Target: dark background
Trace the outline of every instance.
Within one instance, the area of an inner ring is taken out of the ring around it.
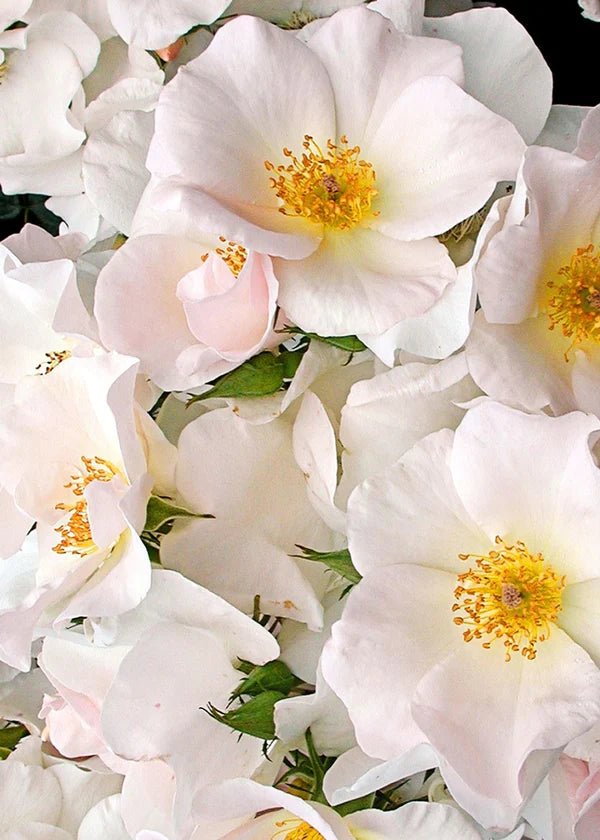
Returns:
[[[600,75],[598,61],[600,50],[600,23],[583,18],[577,0],[501,0],[495,4],[506,8],[521,22],[531,35],[548,63],[554,75],[554,104],[593,105],[600,103]]]

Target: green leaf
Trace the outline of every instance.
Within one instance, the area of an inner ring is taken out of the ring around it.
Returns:
[[[269,741],[275,739],[274,710],[275,703],[285,698],[285,694],[277,691],[267,691],[260,694],[236,708],[225,712],[218,710],[210,703],[206,711],[216,720],[228,726],[233,730],[259,738],[265,741]]]
[[[147,507],[146,522],[143,530],[148,531],[155,531],[168,522],[176,518],[215,518],[209,514],[198,514],[173,504],[167,499],[156,496],[151,496],[148,501]]]
[[[302,555],[292,555],[292,556],[323,563],[331,570],[335,572],[353,584],[357,583],[362,579],[362,575],[354,567],[348,548],[336,551],[328,552],[321,552],[299,545],[297,547],[303,552]]]
[[[17,725],[13,726],[10,726],[0,729],[0,750],[4,751],[6,750],[10,752],[14,749],[22,738],[29,734],[28,730],[23,725]]]
[[[233,700],[243,695],[256,696],[267,691],[276,691],[287,696],[291,690],[301,682],[284,663],[278,660],[274,660],[261,666],[254,666],[245,679],[239,685],[231,695]]]
[[[311,332],[304,331],[295,326],[285,327],[285,332],[292,334],[300,334],[310,339],[325,343],[344,351],[355,353],[363,351],[367,349],[365,344],[354,335],[338,336],[324,336]]]
[[[280,356],[276,356],[268,351],[264,351],[246,362],[239,367],[218,379],[211,390],[193,397],[188,401],[188,405],[214,397],[225,398],[250,397],[257,397],[269,395],[276,392],[282,387],[284,379],[284,366]]]

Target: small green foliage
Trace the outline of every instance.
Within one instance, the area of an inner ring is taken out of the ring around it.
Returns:
[[[294,335],[301,335],[306,338],[328,344],[338,349],[352,353],[360,352],[366,350],[366,345],[354,335],[338,336],[322,336],[312,332],[305,331],[295,326],[289,326],[282,331]]]
[[[303,546],[299,545],[297,547],[302,551],[302,555],[291,555],[293,556],[312,561],[321,562],[331,570],[335,572],[352,584],[356,584],[362,579],[362,575],[358,572],[354,566],[348,549],[347,548],[336,551],[328,552],[319,552]]]
[[[239,698],[243,695],[256,696],[267,691],[277,691],[286,697],[293,688],[300,684],[301,680],[294,675],[285,663],[278,660],[274,660],[261,666],[252,666],[250,671],[244,670],[247,676],[239,685],[231,695],[231,700]],[[243,663],[247,666],[251,663]]]
[[[284,699],[286,695],[279,691],[270,690],[262,692],[236,708],[225,711],[220,711],[210,704],[206,710],[211,717],[237,731],[269,742],[275,738],[274,705],[280,700]]]
[[[346,816],[361,810],[369,809],[373,808],[376,794],[372,793],[359,798],[333,806],[340,816]]]
[[[29,734],[25,726],[21,725],[10,725],[0,729],[0,760],[7,758],[17,745],[22,738]]]
[[[284,350],[278,355],[265,351],[250,359],[234,370],[216,379],[211,390],[194,396],[188,401],[188,405],[211,398],[232,398],[268,396],[275,393],[283,387],[285,381],[293,377],[302,358],[305,346],[294,351]]]
[[[59,233],[60,218],[45,207],[44,202],[48,199],[47,195],[29,194],[5,195],[0,189],[0,225],[3,236],[19,232],[26,223],[32,223],[42,227],[54,236]]]
[[[148,531],[152,532],[157,531],[165,524],[177,518],[215,518],[210,514],[200,514],[194,513],[182,507],[174,505],[169,499],[156,496],[151,496],[148,501],[147,507],[146,520],[144,531]]]

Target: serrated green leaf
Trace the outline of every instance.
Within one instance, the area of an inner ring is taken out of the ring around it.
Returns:
[[[277,691],[287,696],[290,691],[301,682],[284,663],[278,660],[274,660],[261,666],[254,666],[247,676],[240,684],[231,695],[233,700],[243,695],[256,696],[267,691]]]
[[[328,552],[319,552],[303,546],[296,546],[303,552],[302,555],[292,555],[305,559],[322,563],[353,584],[357,583],[362,579],[362,575],[354,567],[348,548],[336,551]]]
[[[269,352],[264,351],[246,362],[234,370],[216,380],[211,390],[193,397],[188,401],[188,405],[211,398],[261,397],[274,393],[282,387],[284,379],[284,367],[280,357]]]
[[[14,726],[10,726],[0,729],[0,749],[11,751],[14,749],[22,738],[29,734],[27,728],[21,725]]]
[[[246,734],[268,741],[275,739],[274,707],[275,703],[285,698],[285,695],[277,691],[267,691],[260,694],[236,708],[225,712],[219,710],[209,704],[207,711],[214,719],[241,733]]]
[[[215,518],[208,514],[198,514],[173,504],[167,499],[156,496],[150,496],[147,506],[146,521],[143,531],[156,531],[164,524],[176,518]]]

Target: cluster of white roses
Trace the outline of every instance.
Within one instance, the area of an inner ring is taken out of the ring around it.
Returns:
[[[507,11],[484,4],[386,0],[2,0],[0,6],[0,183],[5,194],[38,193],[64,221],[59,236],[28,223],[0,246],[0,840],[599,840],[600,825],[600,109],[552,105],[552,75],[528,33]]]

